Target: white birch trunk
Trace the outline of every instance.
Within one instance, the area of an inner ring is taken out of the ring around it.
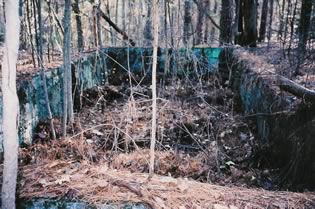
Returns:
[[[3,130],[4,162],[3,176],[2,195],[2,209],[11,209],[15,208],[16,184],[17,180],[18,160],[18,137],[17,130],[18,108],[18,101],[16,87],[16,67],[19,45],[20,19],[19,18],[19,0],[7,0],[5,9],[6,15],[6,29],[4,49],[4,54],[2,66],[2,82],[3,104]]]

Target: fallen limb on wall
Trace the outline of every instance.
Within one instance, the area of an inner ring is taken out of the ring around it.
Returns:
[[[288,92],[306,101],[315,102],[315,91],[308,89],[295,82],[294,82],[291,80],[281,76],[278,76],[277,79],[278,85],[280,88],[280,89]]]

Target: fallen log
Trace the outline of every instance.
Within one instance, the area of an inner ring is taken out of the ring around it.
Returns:
[[[282,76],[278,76],[277,80],[279,88],[292,94],[297,97],[301,98],[306,101],[311,102],[315,102],[315,91],[313,90],[311,90],[293,81]]]

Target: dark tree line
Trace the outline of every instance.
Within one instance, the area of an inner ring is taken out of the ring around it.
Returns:
[[[302,64],[306,54],[306,49],[308,41],[312,38],[312,25],[315,25],[314,9],[315,1],[313,0],[304,0],[300,1],[296,0],[285,0],[281,1],[267,0],[226,0],[221,3],[220,39],[220,44],[238,44],[242,46],[252,47],[256,47],[257,43],[267,41],[269,47],[273,34],[277,34],[278,41],[282,43],[284,48],[286,48],[289,55],[295,39],[299,40],[296,45],[297,47],[298,58],[295,70],[295,75],[299,74],[300,65]],[[279,26],[278,31],[275,31],[274,24],[276,15],[274,7],[278,6],[279,13]],[[258,10],[260,3],[261,5],[261,11]]]

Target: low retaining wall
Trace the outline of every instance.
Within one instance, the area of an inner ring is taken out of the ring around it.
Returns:
[[[280,179],[275,183],[284,184],[293,189],[306,188],[315,189],[315,178],[314,174],[315,170],[315,105],[306,103],[285,92],[282,92],[277,85],[275,70],[273,66],[264,62],[264,60],[246,51],[239,49],[225,49],[220,55],[219,72],[221,73],[224,83],[229,85],[237,95],[236,100],[241,107],[245,117],[252,119],[256,122],[257,135],[260,140],[261,145],[265,148],[259,157],[261,159],[265,159],[260,162],[265,167],[281,169]]]
[[[107,82],[113,85],[119,85],[129,77],[125,70],[130,69],[135,76],[135,78],[144,76],[150,78],[150,73],[152,65],[152,49],[148,48],[106,48],[99,51],[83,55],[82,57],[72,62],[73,82],[76,96],[81,91],[97,86],[103,85]],[[33,138],[33,132],[38,122],[46,120],[48,115],[45,102],[44,91],[42,81],[40,74],[36,74],[26,76],[18,79],[17,85],[20,108],[19,135],[20,143],[31,143]],[[201,71],[211,72],[217,70],[218,57],[220,52],[220,48],[198,48],[189,50],[181,49],[177,51],[169,49],[159,49],[158,58],[158,69],[160,73],[164,73],[167,66],[167,72],[172,73],[176,71],[191,70],[191,66],[195,66]],[[46,77],[51,110],[54,117],[61,117],[63,110],[63,86],[62,82],[63,78],[63,66],[54,69],[50,69],[45,73]],[[0,97],[0,131],[0,144],[2,144],[2,97]],[[80,106],[77,104],[79,100],[75,100],[75,105]]]

